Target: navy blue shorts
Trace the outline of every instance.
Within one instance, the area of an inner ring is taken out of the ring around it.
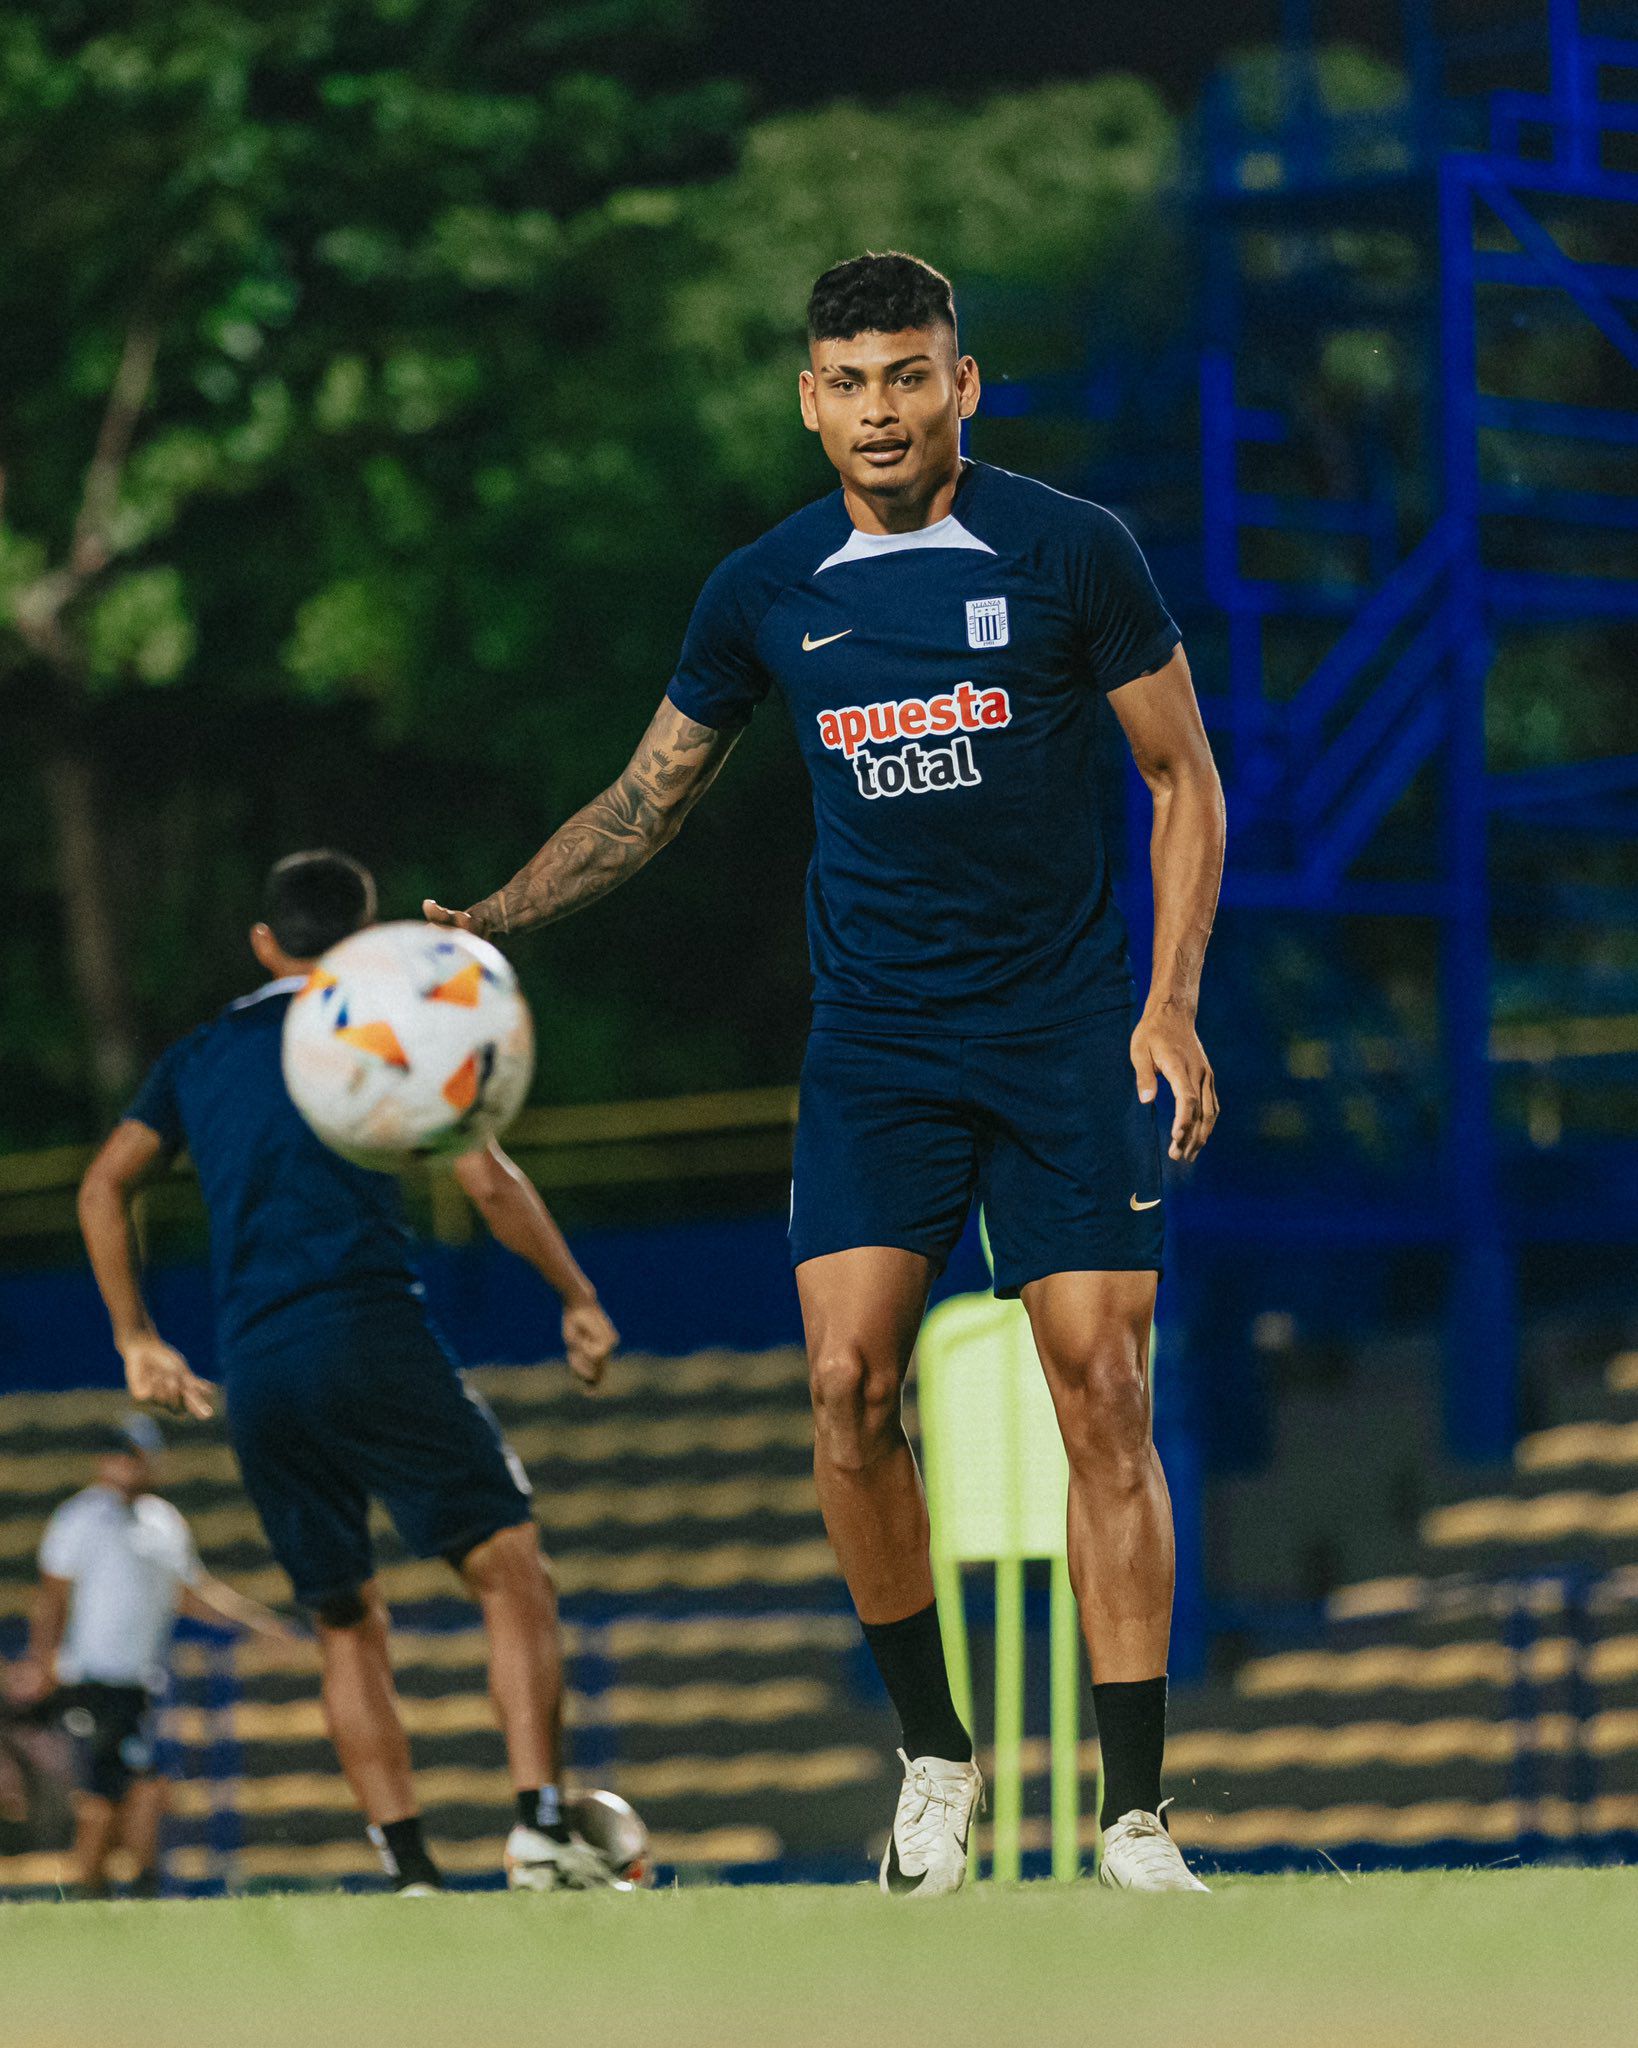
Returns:
[[[414,1304],[391,1304],[289,1330],[276,1340],[236,1349],[225,1373],[228,1430],[245,1483],[275,1556],[291,1580],[298,1601],[312,1608],[359,1588],[375,1569],[367,1517],[372,1496],[382,1501],[408,1551],[457,1560],[498,1531],[530,1519],[530,1483],[485,1403],[466,1385],[452,1356]]]
[[[941,1271],[963,1229],[975,1193],[984,1205],[999,1296],[1016,1296],[1028,1282],[1062,1271],[1162,1270],[1163,1232],[1157,1105],[1140,1102],[1129,1054],[1132,1016],[1124,1009],[1046,1030],[980,1038],[927,1035],[890,1037],[818,1025],[810,1037],[801,1083],[790,1230],[792,1263],[867,1245],[895,1246],[923,1254]]]

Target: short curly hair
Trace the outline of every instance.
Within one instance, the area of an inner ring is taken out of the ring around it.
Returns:
[[[920,259],[901,251],[869,252],[831,267],[815,281],[807,307],[807,330],[810,341],[847,338],[860,333],[894,333],[907,329],[945,325],[955,337],[956,319],[952,286],[944,275]]]
[[[315,959],[340,940],[376,919],[376,886],[370,871],[350,856],[325,848],[294,853],[274,864],[264,886],[263,919],[282,950],[296,960]]]

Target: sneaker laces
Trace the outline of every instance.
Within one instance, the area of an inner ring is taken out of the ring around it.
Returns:
[[[962,1805],[970,1805],[967,1780],[942,1781],[900,1749],[897,1753],[906,1769],[906,1783],[894,1827],[904,1846],[919,1852],[932,1847],[946,1829],[959,1829]],[[912,1814],[905,1811],[906,1793],[920,1801]]]
[[[1152,1868],[1161,1865],[1170,1866],[1180,1855],[1160,1817],[1173,1800],[1163,1799],[1153,1815],[1138,1809],[1120,1817],[1116,1824],[1122,1835],[1123,1846],[1130,1846],[1137,1860]]]

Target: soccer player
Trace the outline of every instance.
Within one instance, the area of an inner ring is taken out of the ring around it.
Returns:
[[[169,1790],[155,1747],[156,1703],[165,1690],[170,1639],[178,1613],[285,1641],[295,1633],[274,1614],[205,1571],[184,1516],[152,1490],[164,1440],[151,1418],[133,1414],[109,1431],[98,1457],[93,1482],[59,1506],[48,1520],[39,1549],[40,1579],[32,1610],[27,1653],[8,1675],[6,1692],[37,1721],[61,1718],[77,1739],[78,1790],[73,1861],[80,1897],[105,1896],[109,1854],[121,1845],[137,1866],[128,1895],[151,1898],[159,1892],[158,1839]]]
[[[960,426],[980,404],[978,365],[960,350],[949,281],[920,261],[897,253],[863,256],[828,270],[812,289],[799,405],[842,485],[729,558],[706,581],[664,702],[621,778],[560,828],[507,886],[460,914],[428,902],[427,916],[500,938],[579,910],[630,876],[675,835],[770,688],[784,693],[812,781],[817,839],[806,892],[816,1007],[801,1082],[790,1235],[810,1360],[817,1488],[829,1535],[903,1732],[904,1784],[880,1873],[883,1889],[932,1897],[960,1886],[980,1778],[946,1681],[929,1564],[926,1505],[901,1418],[901,1390],[929,1292],[978,1194],[987,1208],[998,1294],[1024,1299],[1071,1465],[1069,1559],[1089,1653],[1106,1778],[1102,1879],[1126,1889],[1200,1891],[1159,1818],[1174,1555],[1169,1496],[1152,1441],[1146,1366],[1163,1242],[1156,1075],[1174,1095],[1169,1157],[1193,1161],[1219,1113],[1213,1076],[1194,1023],[1225,844],[1222,796],[1178,635],[1129,531],[1101,507],[961,456]],[[1103,846],[1095,768],[1098,698],[1107,698],[1152,794],[1155,927],[1151,985],[1139,1015]]]
[[[479,1606],[488,1641],[490,1689],[519,1802],[504,1858],[510,1884],[535,1890],[609,1882],[608,1864],[564,1822],[559,1785],[562,1669],[554,1592],[538,1547],[526,1474],[428,1320],[396,1180],[342,1161],[313,1135],[290,1101],[281,1076],[284,1014],[317,957],[375,917],[375,883],[355,861],[328,851],[294,854],[273,868],[250,946],[270,980],[164,1054],[87,1171],[78,1200],[82,1230],[133,1396],[208,1416],[214,1392],[155,1330],[142,1296],[130,1229],[131,1198],[142,1181],[184,1143],[194,1161],[208,1213],[228,1434],[272,1550],[317,1623],[326,1725],[388,1875],[401,1893],[422,1894],[442,1881],[424,1840],[389,1654],[388,1612],[374,1573],[367,1516],[370,1496],[381,1498],[410,1551],[446,1559]],[[598,1383],[618,1336],[539,1195],[496,1144],[456,1160],[454,1172],[499,1241],[534,1266],[561,1297],[568,1365],[588,1387]]]

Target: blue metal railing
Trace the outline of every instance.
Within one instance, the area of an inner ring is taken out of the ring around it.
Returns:
[[[1226,84],[1209,112],[1207,347],[1200,362],[1207,588],[1228,621],[1229,689],[1206,709],[1225,761],[1231,833],[1227,904],[1311,912],[1414,911],[1438,920],[1446,1124],[1435,1173],[1454,1251],[1447,1423],[1456,1446],[1488,1455],[1506,1449],[1512,1430],[1513,1241],[1498,1195],[1498,1150],[1487,1053],[1492,1003],[1491,924],[1505,888],[1491,877],[1491,822],[1628,832],[1638,820],[1638,760],[1598,761],[1492,778],[1485,755],[1486,680],[1501,636],[1520,627],[1638,617],[1638,579],[1591,557],[1588,538],[1638,533],[1638,477],[1567,471],[1563,452],[1638,444],[1638,416],[1595,371],[1551,391],[1507,381],[1493,294],[1525,292],[1559,327],[1581,325],[1638,367],[1638,266],[1624,256],[1638,240],[1638,174],[1609,167],[1610,139],[1638,134],[1638,40],[1582,33],[1577,0],[1550,0],[1548,90],[1490,94],[1486,133],[1433,86],[1452,69],[1428,35],[1428,9],[1408,11],[1412,90],[1371,114],[1328,113],[1321,57],[1305,36],[1285,54],[1281,105],[1251,122]],[[1421,513],[1404,477],[1353,447],[1320,461],[1316,435],[1347,431],[1321,417],[1296,364],[1318,363],[1330,337],[1386,321],[1421,373],[1437,428],[1438,503]],[[1349,238],[1390,233],[1417,247],[1437,289],[1385,301],[1358,277]],[[1414,879],[1399,873],[1383,832],[1430,770],[1437,778],[1433,828]],[[1270,637],[1332,618],[1342,630],[1294,690],[1270,688]],[[1592,205],[1605,210],[1605,246],[1584,246],[1564,224]],[[1587,914],[1634,915],[1638,905],[1613,892]],[[1610,207],[1635,208],[1625,242],[1606,229]],[[1283,464],[1280,489],[1256,488],[1273,458]],[[1526,459],[1533,447],[1554,451],[1546,476]],[[1494,463],[1496,435],[1510,436],[1506,475]]]

